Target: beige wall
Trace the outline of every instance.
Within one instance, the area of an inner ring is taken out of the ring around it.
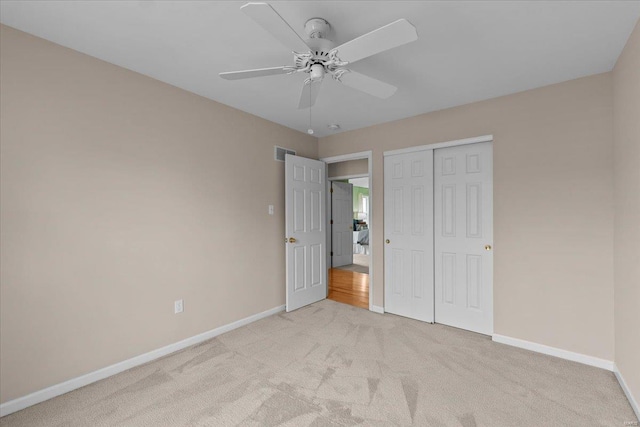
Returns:
[[[615,285],[615,362],[637,403],[640,404],[640,20],[613,70],[614,127],[614,152],[615,218],[614,251]]]
[[[317,158],[316,139],[135,73],[3,26],[1,30],[1,211],[0,400],[4,402],[245,317],[284,304],[284,165],[273,160],[274,144],[294,149],[302,156]],[[183,297],[186,312],[173,315],[173,301]],[[267,216],[267,205],[274,203],[276,216]]]
[[[494,161],[495,333],[518,338],[613,361],[613,216],[612,89],[611,72],[507,96],[323,138],[319,141],[319,157],[326,157],[373,149],[373,185],[376,190],[373,208],[375,222],[373,228],[382,231],[383,217],[383,151],[489,134],[494,134]],[[375,234],[373,267],[376,278],[383,278],[383,232]],[[374,305],[383,305],[383,286],[374,288]]]
[[[368,175],[368,159],[359,159],[357,160],[353,160],[341,162],[333,163],[328,164],[328,178],[339,177],[361,175]]]

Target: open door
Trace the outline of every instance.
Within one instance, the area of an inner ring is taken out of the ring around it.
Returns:
[[[287,154],[285,158],[285,180],[286,280],[286,312],[291,311],[326,298],[327,288],[325,210],[326,196],[326,185],[325,166],[324,162]]]
[[[331,228],[332,242],[331,250],[332,256],[332,263],[331,267],[336,267],[353,264],[353,185],[349,183],[337,182],[332,182],[331,207],[332,215],[331,220],[332,230]]]

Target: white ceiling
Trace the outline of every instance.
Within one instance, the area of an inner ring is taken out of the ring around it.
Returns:
[[[422,2],[416,1],[271,1],[271,5],[304,38],[303,24],[311,17],[324,17],[334,28],[333,40],[339,44],[400,18],[407,18],[417,29],[420,40],[350,65],[352,69],[398,86],[396,94],[385,101],[341,85],[327,77],[311,113],[316,137],[335,133],[326,127],[331,123],[339,123],[342,131],[359,128],[611,70],[640,15],[640,1],[597,2],[585,1],[459,1]],[[217,75],[221,72],[292,64],[291,52],[239,10],[244,1],[1,1],[0,18],[2,23],[303,132],[309,128],[309,110],[297,110],[304,75],[282,75],[239,81],[225,81]]]

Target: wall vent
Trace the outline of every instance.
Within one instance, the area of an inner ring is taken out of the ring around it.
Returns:
[[[285,160],[285,155],[288,154],[295,155],[296,151],[281,147],[277,146],[274,146],[274,157],[276,161],[279,161],[284,162]]]

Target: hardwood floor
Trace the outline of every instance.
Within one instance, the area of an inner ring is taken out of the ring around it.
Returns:
[[[367,309],[369,308],[369,275],[340,269],[329,269],[329,290],[328,299],[347,304]]]

